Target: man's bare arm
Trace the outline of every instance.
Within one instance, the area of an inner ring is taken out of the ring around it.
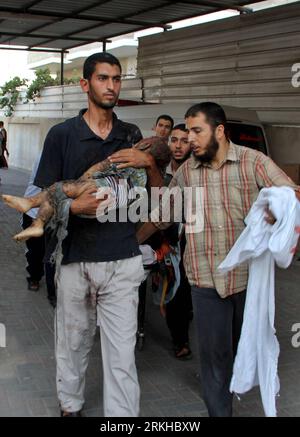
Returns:
[[[83,214],[87,215],[96,216],[97,209],[101,200],[94,195],[93,194],[97,192],[97,188],[95,188],[97,187],[91,188],[84,192],[77,198],[72,201],[70,208],[72,214],[76,215]]]
[[[153,223],[149,222],[145,223],[144,223],[137,232],[136,236],[137,236],[138,243],[141,244],[154,234],[154,233],[158,231],[158,229]]]

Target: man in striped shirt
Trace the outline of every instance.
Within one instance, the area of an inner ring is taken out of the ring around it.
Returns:
[[[224,259],[245,227],[244,221],[261,188],[273,186],[292,186],[297,192],[298,188],[286,174],[279,169],[273,161],[262,153],[252,149],[233,144],[228,137],[224,110],[218,105],[209,101],[190,107],[185,116],[193,156],[178,169],[171,182],[169,188],[179,187],[183,191],[186,187],[201,188],[202,208],[198,210],[194,195],[192,202],[193,213],[202,214],[202,231],[186,232],[187,242],[184,258],[186,272],[192,288],[193,307],[196,321],[200,353],[201,373],[203,396],[210,416],[232,416],[232,396],[229,389],[233,365],[241,330],[248,277],[247,265],[242,265],[225,275],[218,272],[217,268]],[[160,207],[151,213],[151,222],[144,225],[138,232],[138,240],[142,242],[158,229],[164,229],[171,224],[161,221],[161,209],[165,205],[164,196]],[[266,211],[266,220],[272,223],[273,218],[270,211]]]

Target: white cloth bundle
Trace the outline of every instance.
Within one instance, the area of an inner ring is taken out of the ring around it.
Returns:
[[[275,398],[279,391],[279,379],[277,373],[277,368],[279,353],[279,345],[275,333],[274,325],[275,309],[274,286],[275,262],[279,267],[286,268],[290,265],[295,252],[300,230],[300,203],[296,198],[294,190],[288,187],[263,188],[245,220],[247,226],[238,239],[219,268],[223,273],[231,270],[238,265],[248,260],[249,264],[249,275],[243,325],[236,358],[234,364],[233,374],[230,388],[231,392],[244,393],[259,384],[264,409],[266,416],[276,416],[276,407]],[[267,206],[277,220],[273,226],[265,221],[265,210]]]

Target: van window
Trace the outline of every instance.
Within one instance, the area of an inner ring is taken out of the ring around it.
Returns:
[[[228,122],[227,125],[228,125],[229,135],[233,143],[255,149],[267,155],[268,154],[265,140],[262,128],[258,126],[242,123]]]

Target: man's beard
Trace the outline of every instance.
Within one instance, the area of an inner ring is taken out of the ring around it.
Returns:
[[[219,144],[216,139],[213,133],[209,142],[206,149],[205,153],[200,156],[197,156],[192,152],[195,159],[203,163],[208,163],[212,161],[215,157],[217,153],[219,148]]]
[[[90,89],[88,93],[88,95],[91,101],[98,107],[102,109],[109,109],[113,108],[116,104],[118,99],[118,97],[117,95],[114,101],[107,102],[103,102],[100,100],[99,99],[96,94],[93,87],[92,87],[90,83]]]

